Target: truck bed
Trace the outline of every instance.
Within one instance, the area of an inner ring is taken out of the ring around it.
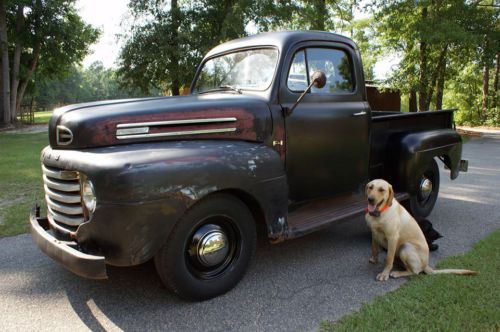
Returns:
[[[386,176],[384,166],[390,165],[391,160],[387,160],[387,156],[386,149],[390,148],[392,140],[396,140],[398,136],[412,132],[424,131],[440,129],[452,129],[454,125],[453,122],[453,115],[454,109],[442,110],[411,113],[405,113],[381,111],[372,111],[371,143],[370,154],[370,178],[377,178]]]

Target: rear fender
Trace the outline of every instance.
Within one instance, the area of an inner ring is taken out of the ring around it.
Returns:
[[[453,180],[458,176],[462,150],[462,141],[460,135],[453,130],[447,129],[440,129],[393,136],[389,140],[387,158],[386,162],[388,166],[389,172],[385,175],[397,189],[409,192],[410,194],[414,194],[418,191],[417,183],[422,173],[433,158],[438,157],[443,161],[450,170],[450,178]]]

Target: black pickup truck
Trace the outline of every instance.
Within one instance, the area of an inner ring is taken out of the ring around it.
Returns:
[[[198,68],[188,96],[105,101],[68,106],[55,110],[49,124],[49,145],[40,153],[48,217],[41,217],[39,207],[32,210],[30,221],[33,239],[43,252],[80,276],[97,279],[107,278],[106,265],[129,266],[140,264],[154,258],[158,273],[167,287],[185,299],[200,300],[220,295],[234,287],[243,275],[255,251],[257,229],[262,229],[273,244],[295,238],[363,212],[365,205],[364,186],[371,178],[384,178],[390,181],[415,216],[424,217],[430,213],[438,196],[439,182],[438,159],[446,165],[453,180],[468,164],[461,159],[461,137],[453,130],[453,111],[438,111],[407,114],[371,110],[367,99],[360,54],[355,43],[348,38],[330,33],[297,31],[268,33],[227,42],[211,50]]]

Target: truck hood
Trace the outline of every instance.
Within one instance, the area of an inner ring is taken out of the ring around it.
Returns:
[[[223,139],[253,141],[262,142],[270,135],[272,128],[269,108],[265,101],[256,97],[241,95],[234,95],[227,93],[210,94],[170,97],[118,100],[72,105],[55,110],[49,123],[49,139],[51,147],[58,149],[66,149],[85,148],[142,142],[172,140],[207,139]]]

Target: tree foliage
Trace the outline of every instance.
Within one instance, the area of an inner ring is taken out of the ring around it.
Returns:
[[[63,77],[59,77],[51,78],[45,75],[35,77],[36,82],[33,87],[27,94],[29,100],[36,109],[50,109],[64,105],[92,101],[112,99],[121,99],[133,97],[140,97],[144,96],[139,89],[129,90],[124,90],[120,85],[120,79],[115,70],[109,68],[105,68],[101,62],[94,62],[86,69],[76,65],[71,66]]]
[[[213,0],[175,1],[131,0],[128,5],[133,15],[133,23],[127,36],[125,45],[121,51],[119,72],[123,76],[125,85],[130,87],[137,86],[146,93],[152,86],[177,95],[182,87],[188,87],[194,74],[194,70],[206,52],[222,42],[247,35],[250,29],[262,31],[290,29],[302,29],[325,30],[350,33],[355,39],[359,39],[361,48],[373,48],[368,42],[369,38],[374,38],[369,19],[353,21],[354,11],[357,5],[355,0],[334,1],[330,0],[310,0],[306,1],[288,0],[279,1],[269,0],[229,0],[225,1]],[[376,56],[372,56],[365,62],[368,74],[372,74],[372,69]]]
[[[385,0],[375,0],[373,3],[378,32],[384,42],[383,47],[397,53],[401,56],[401,61],[397,70],[391,78],[391,85],[410,95],[410,104],[416,105],[418,95],[418,107],[420,111],[429,110],[433,102],[436,109],[442,108],[445,87],[448,80],[456,80],[454,76],[464,72],[466,66],[473,63],[484,69],[487,74],[494,65],[494,56],[500,52],[500,31],[498,27],[499,11],[492,6],[483,6],[482,1],[442,0],[424,0],[416,2],[412,0],[389,1]]]
[[[363,56],[363,64],[366,80],[374,80],[374,66],[380,54],[380,49],[375,30],[374,25],[373,17],[364,17],[355,19],[355,12],[362,10],[358,0],[329,0],[281,1],[263,0],[257,2],[257,7],[255,10],[255,23],[260,31],[281,30],[311,30],[328,31],[347,35],[353,39],[357,44]]]
[[[44,98],[52,100],[60,98],[62,102],[71,102],[126,97],[126,92],[117,86],[126,88],[134,95],[162,92],[176,95],[189,86],[199,63],[206,52],[220,43],[260,31],[295,29],[322,30],[348,35],[355,40],[361,51],[366,79],[374,79],[374,64],[388,54],[396,54],[401,60],[387,84],[407,94],[411,111],[457,107],[462,109],[457,118],[458,122],[499,125],[498,98],[498,86],[500,47],[500,9],[490,0],[270,0],[129,0],[129,28],[122,36],[125,42],[120,54],[118,73],[95,64],[85,71],[74,66],[88,53],[88,47],[98,37],[98,31],[83,22],[76,12],[73,0],[0,0],[0,60],[2,109],[17,109],[26,90],[41,103]],[[3,112],[5,121],[12,121],[15,113]],[[361,18],[355,14],[361,11],[366,14]],[[30,88],[36,76],[37,86]]]
[[[222,42],[247,35],[245,28],[250,21],[252,0],[232,0],[228,1],[206,0],[199,0],[186,2],[176,1],[165,1],[131,0],[128,5],[133,15],[133,23],[120,56],[119,72],[124,79],[124,85],[130,87],[138,86],[143,92],[148,92],[151,88],[155,88],[170,92],[175,95],[179,94],[181,88],[189,86],[196,68],[204,54],[211,48]]]
[[[3,122],[12,123],[15,119],[25,92],[32,80],[35,72],[48,78],[60,77],[75,63],[79,62],[89,53],[89,46],[97,40],[99,31],[84,22],[77,13],[74,0],[1,0],[0,5],[0,28],[5,24],[7,32],[6,36],[2,36],[2,66],[7,66],[9,71],[2,71],[1,80],[2,91],[8,91],[8,97],[2,92],[2,98],[8,98],[10,102],[3,101],[2,106]]]

